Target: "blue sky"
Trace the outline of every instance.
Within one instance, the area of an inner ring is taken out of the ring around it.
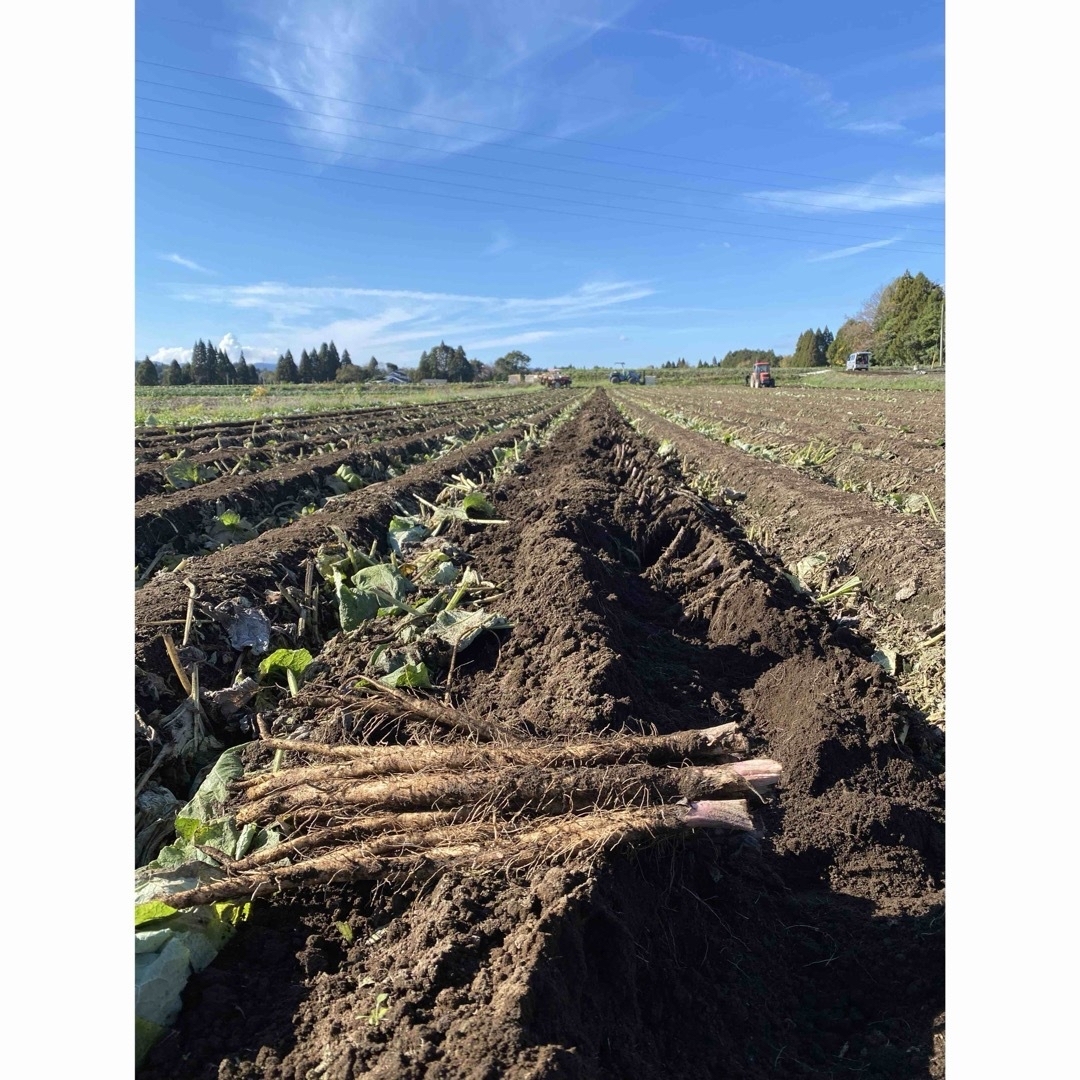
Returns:
[[[392,4],[327,0],[196,3],[140,3],[136,10],[136,356],[184,360],[199,337],[261,362],[332,339],[356,358],[410,364],[441,339],[489,362],[513,347],[528,352],[537,364],[658,363],[684,355],[691,363],[746,346],[790,352],[801,330],[828,324],[834,331],[878,287],[907,268],[944,282],[944,10],[942,2],[642,2],[551,0],[545,4],[416,0]]]

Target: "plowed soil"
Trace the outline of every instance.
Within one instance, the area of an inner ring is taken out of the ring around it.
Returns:
[[[452,701],[470,714],[535,735],[669,732],[737,721],[758,755],[776,758],[785,770],[776,794],[756,808],[761,835],[693,834],[512,872],[453,870],[434,880],[396,888],[346,882],[263,900],[211,966],[190,980],[178,1025],[152,1052],[139,1076],[156,1080],[287,1078],[661,1078],[870,1077],[892,1080],[943,1076],[944,938],[944,795],[930,733],[910,723],[893,681],[869,657],[871,644],[832,623],[824,609],[793,589],[777,560],[750,544],[730,513],[693,494],[677,462],[631,428],[602,389],[540,449],[489,491],[505,524],[484,528],[459,522],[451,535],[486,578],[506,586],[497,607],[514,629],[480,639],[453,674]],[[283,564],[295,565],[327,526],[308,520],[194,562],[191,575],[203,592],[261,600]],[[272,717],[273,731],[357,739],[347,710],[332,703],[355,659],[340,637],[326,643],[318,676]],[[153,623],[183,613],[188,590],[164,574],[138,593],[139,662],[166,684],[170,669],[154,639]],[[405,488],[393,480],[355,493],[348,529],[362,545]],[[845,541],[854,549],[864,540],[865,522],[857,521]],[[199,648],[214,648],[212,627]]]

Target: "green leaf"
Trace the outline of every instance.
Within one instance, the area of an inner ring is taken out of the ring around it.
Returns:
[[[290,670],[297,675],[301,675],[313,660],[309,651],[305,649],[288,650],[284,649],[278,649],[261,661],[258,668],[260,675],[265,676],[277,670]]]
[[[390,565],[381,563],[360,570],[352,576],[351,583],[356,590],[383,594],[382,599],[403,600],[408,594],[416,591],[416,586]]]
[[[426,689],[431,688],[432,684],[427,666],[422,662],[416,665],[407,663],[383,677],[378,681],[385,685],[398,688]]]
[[[354,939],[354,934],[350,926],[346,923],[342,921],[338,921],[333,923],[347,943],[352,943]]]
[[[376,596],[366,593],[358,593],[345,584],[345,580],[338,569],[334,569],[333,574],[334,587],[338,602],[338,611],[341,628],[345,631],[355,630],[364,622],[376,616],[379,608],[379,602]]]
[[[491,519],[496,516],[496,509],[488,499],[480,492],[472,492],[463,498],[461,507],[467,517]]]
[[[160,901],[150,901],[137,905],[135,909],[135,927],[154,921],[168,917],[177,913],[176,909]]]

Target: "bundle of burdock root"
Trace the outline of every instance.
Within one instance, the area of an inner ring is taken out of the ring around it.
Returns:
[[[769,759],[739,760],[749,745],[735,723],[666,735],[610,735],[568,741],[533,739],[500,743],[431,742],[420,745],[330,745],[266,737],[260,744],[275,751],[278,769],[238,780],[236,801],[228,808],[237,825],[275,826],[286,838],[238,860],[206,846],[200,849],[227,871],[223,879],[163,898],[174,908],[268,895],[283,889],[334,881],[426,877],[454,867],[512,869],[544,864],[697,828],[754,832],[747,798],[760,798],[780,779],[781,765]]]

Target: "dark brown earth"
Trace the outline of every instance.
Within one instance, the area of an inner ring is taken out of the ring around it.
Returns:
[[[505,476],[492,493],[504,525],[484,530],[462,523],[453,535],[486,579],[506,584],[497,606],[514,628],[476,644],[454,674],[453,702],[469,712],[537,735],[687,729],[735,719],[751,739],[755,754],[779,759],[785,772],[776,797],[758,808],[762,838],[695,834],[518,872],[454,870],[433,882],[394,888],[346,883],[257,902],[252,917],[210,967],[190,981],[178,1027],[156,1047],[139,1075],[160,1080],[320,1077],[661,1078],[870,1077],[891,1080],[943,1076],[943,785],[925,732],[907,723],[895,685],[869,658],[870,643],[834,627],[823,610],[793,590],[777,562],[748,543],[731,515],[691,494],[675,463],[661,461],[600,390],[517,474]],[[291,707],[273,717],[274,732],[316,728],[352,736],[347,711],[325,704],[355,659],[341,640],[326,647],[324,668]],[[200,589],[227,595],[266,588],[265,555],[242,546],[194,561]],[[182,611],[188,592],[180,584],[154,580],[138,595],[144,665],[154,665],[149,624],[165,610]],[[309,519],[251,543],[298,556],[317,542],[316,522]],[[371,486],[353,496],[372,515],[392,505]],[[387,993],[385,1016],[373,1013],[378,993]]]
[[[821,465],[808,468],[808,475],[846,490],[882,497],[892,493],[929,496],[938,522],[944,524],[945,504],[944,393],[842,391],[817,388],[780,388],[765,394],[743,387],[701,385],[696,387],[663,386],[637,390],[620,387],[618,395],[646,408],[674,410],[689,421],[701,419],[714,426],[716,434],[732,432],[739,440],[776,451],[797,451],[811,444],[833,450],[833,456]]]

